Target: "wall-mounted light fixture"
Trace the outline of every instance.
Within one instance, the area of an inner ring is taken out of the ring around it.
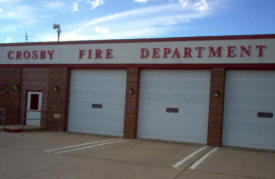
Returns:
[[[132,88],[131,87],[128,91],[129,96],[130,95],[134,94],[134,89]]]
[[[53,89],[53,91],[58,92],[59,91],[59,87],[57,86],[56,85]]]
[[[19,90],[19,85],[14,85],[13,88],[16,92],[17,91]]]
[[[220,92],[217,90],[215,91],[214,92],[214,97],[219,97],[220,96]]]

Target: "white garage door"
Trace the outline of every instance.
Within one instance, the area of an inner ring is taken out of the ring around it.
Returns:
[[[225,104],[224,108],[223,141],[223,145],[244,147],[264,149],[271,149],[275,150],[275,120],[274,116],[275,112],[275,71],[227,71],[226,76]]]
[[[192,71],[176,70],[145,70],[141,72],[140,95],[138,129],[138,137],[141,138],[155,139],[173,141],[179,141],[205,144],[207,140],[208,112],[209,104],[210,72],[197,70]]]
[[[69,117],[68,130],[73,132],[77,132],[99,134],[119,136],[123,136],[124,117],[125,105],[126,77],[126,71],[112,70],[72,70],[71,75],[70,100],[69,107]]]

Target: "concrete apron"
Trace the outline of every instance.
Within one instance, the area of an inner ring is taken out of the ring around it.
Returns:
[[[275,175],[275,152],[269,151],[264,151],[248,149],[235,148],[225,147],[221,147],[220,149],[207,158],[204,162],[200,164],[196,170],[188,170],[178,177],[181,179],[185,178],[200,179],[217,179],[221,178],[226,179],[249,179],[247,178],[256,179],[273,179]]]
[[[64,154],[81,157],[92,157],[104,159],[109,160],[124,161],[129,163],[145,165],[151,166],[171,167],[180,160],[186,157],[198,149],[205,147],[201,145],[185,144],[165,142],[150,141],[142,140],[130,140],[127,142],[122,142],[117,144],[109,145],[99,148],[95,148],[91,150],[82,150],[65,153]],[[178,167],[178,170],[182,170],[191,164],[195,160],[209,150],[207,149],[202,152],[192,158],[182,165]]]
[[[209,147],[192,157],[185,163],[176,168],[172,167],[179,161],[205,146],[199,145],[143,140],[127,140],[119,138],[112,138],[90,135],[82,135],[66,133],[42,132],[42,133],[19,134],[1,133],[2,137],[0,143],[2,148],[0,154],[3,167],[0,167],[0,172],[3,178],[88,178],[117,178],[121,179],[126,178],[136,179],[141,178],[177,178],[181,179],[185,178],[192,179],[217,179],[221,178],[226,179],[273,179],[275,175],[275,152],[250,150],[237,148],[222,147],[210,155],[194,169],[190,169],[194,164],[215,148]],[[65,151],[68,149],[56,150],[46,152],[47,149],[54,149],[70,145],[74,145],[103,140],[119,140],[120,142],[89,148],[82,150],[70,151],[63,153],[56,153],[59,151]]]

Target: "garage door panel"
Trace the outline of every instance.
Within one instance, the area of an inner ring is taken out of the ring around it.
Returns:
[[[209,99],[210,77],[209,71],[193,71],[175,70],[171,71],[167,70],[145,70],[141,72],[139,116],[138,129],[138,137],[143,138],[158,139],[162,140],[179,141],[201,143],[206,143],[207,128]],[[167,108],[178,108],[178,112],[176,113],[166,111]]]
[[[87,133],[98,134],[107,135],[122,136],[122,134],[123,130],[117,130],[119,129],[123,129],[123,124],[122,126],[121,121],[117,121],[113,120],[114,121],[109,120],[105,120],[106,118],[110,118],[113,116],[109,115],[111,116],[106,116],[102,117],[98,116],[97,119],[97,121],[89,120],[88,120],[86,116],[78,116],[78,119],[82,118],[83,120],[85,117],[86,122],[71,122],[70,125],[74,127],[72,127],[68,130],[70,131],[75,132]],[[116,124],[116,123],[120,123],[121,124]]]
[[[70,99],[69,114],[69,120],[68,129],[69,131],[109,135],[122,136],[123,134],[124,115],[125,105],[126,81],[126,71],[116,70],[72,70],[71,77]]]
[[[275,134],[275,121],[274,117],[270,118],[266,118],[258,117],[258,112],[267,112],[275,114],[275,71],[247,71],[233,70],[226,73],[226,82],[224,115],[223,136],[223,143],[224,145],[245,147],[275,150],[275,142],[274,138]]]

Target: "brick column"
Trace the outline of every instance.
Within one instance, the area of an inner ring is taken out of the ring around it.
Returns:
[[[59,131],[65,131],[67,127],[67,112],[68,108],[69,78],[69,70],[66,68],[50,68],[49,77],[49,83],[48,98],[47,119],[46,126],[48,130]]]
[[[22,85],[21,87],[22,69],[20,68],[0,68],[0,108],[5,108],[6,110],[6,124],[20,124],[20,99],[21,91]],[[14,86],[18,86],[17,90],[14,89]],[[0,120],[0,125],[2,121],[3,120]]]
[[[220,146],[222,143],[222,135],[223,119],[224,103],[224,99],[225,79],[225,69],[212,69],[211,74],[210,98],[209,110],[208,135],[207,144],[209,145],[216,146]]]
[[[125,111],[124,126],[124,138],[136,138],[137,136],[137,129],[138,113],[139,93],[139,84],[140,78],[139,69],[135,68],[129,68],[127,71],[127,78],[126,97]]]

